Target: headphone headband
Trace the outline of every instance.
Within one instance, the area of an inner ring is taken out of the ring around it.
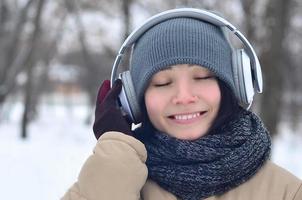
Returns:
[[[140,26],[133,31],[127,38],[122,45],[115,59],[112,70],[111,77],[111,87],[113,83],[117,78],[117,70],[121,61],[123,55],[126,49],[131,46],[148,30],[154,26],[164,21],[174,18],[182,17],[186,17],[193,18],[208,22],[220,27],[226,27],[238,37],[245,46],[248,54],[251,59],[251,66],[253,75],[255,80],[255,84],[257,92],[261,93],[263,87],[262,74],[260,64],[256,54],[252,46],[249,42],[240,31],[235,28],[232,24],[223,18],[211,12],[203,10],[192,8],[182,8],[178,9],[174,9],[162,12],[152,17],[147,20]]]

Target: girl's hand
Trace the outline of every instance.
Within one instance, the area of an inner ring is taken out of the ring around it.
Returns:
[[[121,80],[117,79],[110,90],[110,80],[105,80],[102,84],[98,92],[96,103],[95,120],[93,125],[93,129],[96,139],[106,132],[111,131],[118,131],[128,135],[132,135],[131,128],[131,123],[128,123],[126,119],[123,116],[120,109],[118,108],[117,103],[118,97],[120,92],[122,88],[122,84]]]

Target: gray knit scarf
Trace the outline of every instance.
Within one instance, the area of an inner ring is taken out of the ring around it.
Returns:
[[[219,195],[237,186],[251,178],[261,167],[269,157],[271,144],[268,132],[259,118],[251,112],[243,110],[226,124],[225,124],[203,137],[194,141],[179,140],[159,131],[152,131],[149,137],[142,140],[146,147],[148,155],[146,165],[147,163],[149,178],[155,181],[163,188],[172,193],[182,200],[200,200],[213,195]],[[147,130],[139,130],[144,132],[145,135]]]

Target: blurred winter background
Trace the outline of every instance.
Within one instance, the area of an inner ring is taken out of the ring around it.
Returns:
[[[149,16],[170,8],[190,6],[198,8],[215,9],[228,19],[244,33],[254,46],[259,56],[264,75],[264,93],[256,98],[252,109],[262,117],[273,138],[273,160],[302,179],[302,56],[302,1],[296,0],[174,0],[51,0],[0,0],[0,176],[0,189],[1,199],[10,200],[24,199],[37,200],[52,200],[60,198],[76,179],[82,165],[93,149],[95,141],[91,127],[93,116],[95,96],[99,86],[104,79],[108,79],[115,54],[125,38],[133,29]],[[121,66],[126,69],[127,64]]]

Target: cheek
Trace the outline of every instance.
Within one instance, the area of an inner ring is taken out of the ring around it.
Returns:
[[[217,82],[212,82],[214,83],[210,84],[199,91],[203,91],[201,95],[202,95],[204,100],[205,98],[208,102],[210,104],[218,109],[220,105],[221,98],[221,94],[220,89]]]
[[[148,115],[151,121],[153,121],[160,113],[162,109],[163,105],[163,100],[160,96],[155,93],[151,91],[146,91],[145,96],[145,102]]]

